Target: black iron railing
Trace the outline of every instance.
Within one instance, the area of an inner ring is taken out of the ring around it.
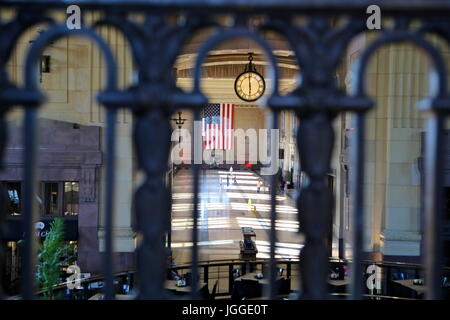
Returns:
[[[0,22],[0,155],[4,152],[7,135],[4,116],[14,106],[21,106],[25,112],[24,129],[24,184],[23,225],[24,241],[21,297],[30,300],[35,296],[34,278],[36,250],[33,235],[36,156],[35,132],[37,112],[44,101],[35,70],[44,49],[53,41],[66,36],[79,35],[91,39],[102,52],[107,72],[106,85],[97,100],[105,106],[107,115],[105,226],[104,291],[107,299],[114,299],[112,249],[113,207],[115,172],[115,130],[117,109],[130,109],[134,115],[133,139],[139,167],[145,174],[145,181],[135,193],[134,203],[137,231],[143,238],[137,250],[138,299],[156,299],[163,296],[166,267],[166,252],[161,239],[167,233],[171,196],[165,182],[170,143],[170,115],[182,108],[193,110],[195,120],[200,120],[200,108],[208,102],[200,87],[202,65],[211,49],[226,40],[244,38],[254,41],[265,55],[269,64],[273,86],[267,104],[274,115],[272,125],[276,128],[276,115],[281,110],[291,110],[300,119],[297,140],[302,169],[311,181],[301,194],[298,203],[301,231],[305,236],[305,245],[301,253],[302,297],[316,299],[327,297],[328,252],[327,241],[332,221],[333,196],[325,181],[329,171],[334,139],[333,120],[339,113],[352,112],[357,115],[356,140],[353,144],[353,223],[354,229],[351,298],[360,299],[363,291],[362,258],[364,150],[365,114],[375,103],[367,94],[365,74],[369,60],[378,49],[386,44],[404,42],[413,43],[429,56],[438,75],[438,91],[426,107],[429,113],[425,161],[424,213],[425,217],[425,264],[428,299],[441,298],[442,260],[442,183],[441,179],[442,159],[441,141],[444,119],[450,108],[447,80],[447,67],[439,50],[426,38],[425,33],[432,33],[450,42],[450,2],[443,0],[391,0],[381,1],[331,0],[309,1],[257,0],[189,1],[121,0],[26,1],[3,0],[0,9],[15,9],[13,20]],[[366,31],[366,7],[377,3],[383,10],[383,17],[394,19],[395,23],[381,31],[379,38],[364,49],[356,66],[356,85],[351,95],[337,86],[335,74],[348,45],[356,36]],[[277,61],[269,44],[261,35],[266,30],[276,31],[284,37],[294,52],[303,80],[294,91],[284,96],[279,95]],[[138,83],[119,91],[117,81],[117,65],[109,47],[97,33],[96,28],[104,25],[118,28],[128,41],[139,76]],[[188,39],[199,31],[210,27],[215,30],[200,46],[194,69],[194,86],[191,92],[184,92],[177,88],[172,69],[177,56]],[[6,67],[18,38],[32,27],[45,22],[47,27],[32,44],[26,53],[23,84],[11,83]],[[79,30],[69,30],[64,23],[52,18],[50,10],[65,11],[68,4],[79,4],[83,13],[95,11],[103,14],[100,20]],[[197,231],[199,164],[193,164],[194,190],[192,266],[193,278],[192,297],[196,297],[197,270],[200,266],[198,259]],[[274,297],[275,269],[275,192],[272,192],[271,220],[270,283],[268,297]],[[233,24],[221,25],[215,14],[227,14],[233,18]],[[130,18],[131,13],[145,14],[144,22],[139,22]],[[248,26],[254,16],[262,17],[259,25]],[[303,23],[298,23],[294,17],[306,17]],[[335,24],[340,17],[344,23]],[[166,19],[170,16],[184,19]],[[159,146],[150,150],[149,145]],[[413,20],[420,22],[412,25]]]
[[[381,262],[365,260],[361,263],[364,271],[370,270],[375,271],[374,267],[378,268],[375,273],[367,272],[361,277],[366,281],[373,283],[373,288],[365,288],[362,293],[364,299],[411,299],[415,300],[424,298],[423,289],[427,284],[414,286],[411,282],[423,276],[423,265],[407,263],[389,262]],[[198,268],[200,282],[205,283],[208,292],[213,291],[214,286],[217,282],[214,299],[235,299],[234,282],[248,273],[264,273],[270,265],[268,260],[260,259],[252,262],[241,260],[200,261]],[[105,279],[101,275],[82,279],[76,288],[68,289],[67,282],[62,283],[54,287],[52,294],[60,299],[73,300],[85,300],[92,299],[100,294],[99,300],[103,298]],[[288,298],[293,299],[300,294],[299,288],[295,286],[300,276],[297,260],[276,260],[276,267],[278,276],[288,282],[287,291],[275,293],[274,299]],[[136,271],[128,271],[114,274],[114,294],[135,297],[138,280],[135,277]],[[350,297],[350,287],[349,276],[343,272],[343,277],[338,280],[328,279],[328,289],[330,298],[342,299]],[[184,264],[171,267],[181,277],[192,273],[192,265]],[[329,265],[330,274],[339,269],[348,265],[352,261],[330,260]],[[163,298],[177,298],[169,287],[164,289]],[[450,281],[445,288],[445,298],[450,298]],[[450,280],[450,268],[443,268],[442,273]],[[410,287],[415,287],[418,292],[400,283],[407,280],[411,283]],[[264,287],[261,287],[260,296],[254,296],[249,298],[262,298],[264,294]],[[43,296],[47,291],[38,291],[36,296]],[[13,297],[10,299],[17,299],[20,297]],[[183,292],[185,298],[187,293]]]

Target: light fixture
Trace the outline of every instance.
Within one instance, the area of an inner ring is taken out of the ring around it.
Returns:
[[[42,74],[45,73],[50,73],[50,59],[51,59],[50,55],[41,55],[39,63],[39,74],[40,78],[39,80],[42,84]],[[39,29],[38,32],[39,36],[40,35],[45,31],[40,29]],[[30,40],[29,43],[33,43],[36,41],[34,40]],[[52,44],[53,44],[53,42],[49,43]]]
[[[174,121],[180,131],[179,136],[179,142],[181,142],[181,130],[182,126],[187,119],[181,118],[182,112],[178,112],[178,118],[174,118],[170,120]]]
[[[178,125],[178,129],[181,129],[182,127],[182,126],[187,119],[185,119],[181,118],[182,112],[178,112],[178,118],[173,118],[172,121],[175,121],[176,125]]]
[[[48,55],[42,55],[40,61],[40,72],[43,73],[50,73],[50,56]]]

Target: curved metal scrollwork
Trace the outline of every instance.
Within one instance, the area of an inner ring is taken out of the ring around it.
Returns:
[[[439,222],[442,218],[440,187],[442,162],[440,148],[444,116],[450,109],[447,87],[447,67],[438,49],[425,38],[424,32],[432,32],[450,40],[450,27],[440,13],[434,20],[413,7],[407,10],[407,1],[401,0],[389,6],[383,14],[396,20],[395,28],[383,30],[381,36],[363,50],[357,70],[354,94],[349,94],[336,83],[335,74],[350,42],[366,30],[365,17],[354,12],[365,8],[354,0],[338,6],[331,0],[328,10],[323,4],[318,7],[309,1],[299,1],[297,5],[289,1],[262,1],[251,9],[240,4],[234,8],[218,1],[204,2],[190,1],[181,9],[177,1],[160,4],[142,1],[130,6],[120,1],[102,2],[102,7],[94,1],[82,1],[87,11],[101,11],[105,16],[84,29],[71,31],[54,21],[35,7],[25,8],[8,0],[4,3],[19,11],[12,21],[0,26],[0,157],[4,152],[7,136],[4,116],[12,105],[22,105],[25,110],[25,182],[24,225],[28,244],[24,251],[25,278],[22,293],[25,300],[33,297],[33,204],[35,164],[35,135],[36,113],[43,100],[36,81],[35,66],[42,51],[51,41],[67,35],[83,35],[94,41],[103,53],[108,70],[106,88],[97,97],[107,110],[107,153],[105,227],[105,262],[106,298],[113,299],[112,244],[116,115],[118,108],[126,108],[134,112],[133,139],[139,167],[145,174],[145,179],[134,195],[134,228],[142,236],[137,251],[138,285],[139,299],[157,299],[163,297],[166,262],[166,254],[163,238],[168,229],[171,206],[171,193],[164,180],[170,149],[170,115],[181,107],[194,111],[194,120],[200,120],[200,107],[208,101],[200,88],[202,65],[211,49],[223,41],[242,37],[254,41],[264,52],[272,69],[273,92],[266,102],[273,113],[275,128],[277,113],[282,110],[294,111],[299,121],[297,143],[302,169],[311,181],[297,200],[301,230],[306,240],[300,258],[303,298],[318,299],[328,298],[327,281],[329,246],[328,239],[332,225],[333,195],[325,183],[329,172],[335,134],[331,123],[338,113],[356,112],[357,139],[353,147],[354,196],[353,279],[352,288],[353,298],[362,298],[362,270],[360,264],[362,256],[363,205],[362,188],[363,180],[364,114],[375,104],[365,93],[365,71],[371,56],[381,45],[408,41],[425,50],[433,62],[439,78],[438,94],[431,104],[426,156],[425,213],[427,224],[425,235],[428,246],[427,266],[430,285],[428,298],[440,297],[438,283],[441,263]],[[104,25],[117,28],[128,41],[139,76],[138,82],[121,92],[117,87],[117,65],[107,44],[93,30]],[[287,96],[279,96],[277,61],[272,49],[260,34],[266,30],[275,31],[285,38],[294,53],[301,72],[302,82]],[[217,25],[216,32],[201,45],[194,69],[194,89],[188,94],[176,86],[172,68],[185,43],[201,29]],[[40,35],[28,52],[25,65],[25,81],[23,89],[8,80],[6,66],[17,39],[32,26],[43,22],[51,23],[46,32]],[[199,166],[194,164],[193,255],[193,298],[197,298],[197,221],[199,182]],[[235,24],[227,27],[220,26],[214,15],[227,14],[233,16]],[[272,224],[271,245],[275,246],[275,192],[272,192]],[[255,30],[249,27],[249,18],[265,15],[264,22]],[[170,24],[168,16],[183,15],[186,23]],[[131,20],[129,14],[143,12],[146,19],[141,23]],[[421,20],[423,25],[414,31],[410,28],[412,18]],[[49,9],[62,8],[62,1],[47,1]],[[299,14],[307,18],[307,23],[299,24],[293,21]],[[275,251],[271,249],[271,281],[273,277]],[[344,17],[348,20],[341,26],[336,24],[335,19]],[[273,281],[269,297],[275,297]],[[442,10],[450,11],[450,7],[442,3]]]
[[[409,26],[411,21],[408,17],[394,16],[395,24],[393,29],[384,30],[381,36],[370,44],[364,51],[355,67],[356,78],[355,95],[364,100],[368,100],[365,92],[366,88],[365,74],[369,60],[376,50],[385,45],[393,43],[412,43],[424,51],[431,61],[438,78],[436,96],[430,98],[430,102],[425,105],[428,110],[425,150],[425,174],[423,198],[423,204],[425,239],[424,253],[426,269],[426,277],[429,281],[429,290],[426,298],[437,299],[442,296],[440,281],[442,270],[442,228],[437,221],[442,221],[443,206],[442,201],[442,181],[441,174],[443,167],[443,123],[445,115],[450,111],[450,103],[447,86],[447,67],[442,55],[436,47],[425,38],[425,32],[435,31],[440,35],[445,35],[433,21],[428,28],[426,22],[416,31]],[[352,156],[352,165],[355,169],[354,176],[353,194],[355,195],[354,238],[358,251],[362,252],[363,237],[362,233],[363,225],[362,217],[363,213],[363,191],[359,186],[363,185],[364,169],[362,165],[364,158],[364,144],[363,140],[365,129],[365,122],[363,114],[359,114],[356,119],[356,141]],[[353,291],[357,297],[361,297],[362,287],[360,283],[358,286],[353,285]],[[361,274],[362,270],[356,267],[353,274]],[[357,257],[361,260],[361,253]]]

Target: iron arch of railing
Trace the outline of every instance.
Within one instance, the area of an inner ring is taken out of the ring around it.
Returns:
[[[301,260],[305,298],[323,298],[327,296],[326,279],[327,246],[324,241],[331,226],[333,196],[324,181],[329,171],[334,138],[334,131],[331,124],[336,114],[346,111],[356,112],[357,130],[364,133],[364,114],[374,103],[362,93],[351,96],[335,88],[334,72],[347,46],[365,24],[365,16],[356,14],[367,7],[368,2],[345,0],[338,4],[331,0],[317,4],[304,0],[298,2],[265,0],[251,2],[252,6],[244,6],[241,1],[228,2],[224,1],[190,1],[182,5],[176,0],[160,3],[156,1],[98,1],[74,0],[86,10],[95,10],[112,15],[115,24],[124,22],[124,34],[131,42],[135,57],[139,56],[138,70],[142,76],[136,86],[122,93],[114,86],[101,93],[98,100],[108,109],[107,146],[108,153],[107,186],[112,199],[113,182],[115,109],[121,106],[129,107],[135,114],[133,138],[139,165],[146,175],[145,183],[137,190],[134,197],[136,228],[144,237],[137,250],[140,299],[161,298],[165,259],[164,247],[160,239],[169,227],[167,219],[171,204],[170,190],[165,187],[163,176],[167,166],[170,138],[170,115],[174,109],[182,105],[194,111],[194,119],[199,120],[199,106],[207,102],[199,87],[201,62],[205,57],[207,49],[195,67],[197,85],[192,93],[182,93],[171,75],[173,63],[187,36],[193,35],[193,30],[179,32],[182,28],[167,28],[162,17],[171,13],[188,12],[187,21],[199,20],[207,13],[226,13],[234,15],[239,23],[222,32],[226,34],[240,33],[251,38],[256,35],[244,22],[253,15],[267,14],[267,26],[275,28],[288,39],[301,66],[304,81],[289,95],[281,97],[276,94],[268,98],[268,105],[274,112],[272,127],[275,127],[277,110],[290,109],[301,119],[298,130],[297,141],[303,171],[309,176],[311,182],[297,201],[301,230],[307,237]],[[427,137],[425,189],[428,195],[425,200],[427,255],[427,277],[431,284],[429,298],[439,298],[438,269],[442,255],[439,224],[442,220],[441,197],[440,193],[442,161],[440,157],[441,134],[444,116],[449,108],[447,92],[443,91],[447,69],[433,46],[428,44],[422,35],[405,29],[403,37],[398,37],[399,30],[384,30],[384,36],[396,42],[407,38],[427,50],[436,63],[440,79],[441,94],[431,105],[430,133]],[[30,184],[34,174],[34,148],[33,133],[37,107],[42,101],[32,73],[38,49],[58,27],[53,26],[32,46],[33,56],[28,57],[25,89],[13,91],[0,80],[0,102],[8,104],[22,104],[26,110],[25,124],[26,178],[25,215],[27,231],[32,227],[32,190]],[[363,180],[363,135],[359,134],[352,148],[354,175],[353,183],[355,202],[353,213],[355,230],[353,298],[360,298],[361,277],[357,277],[361,256],[363,199],[360,191]],[[399,19],[398,28],[404,27],[410,17],[421,20],[425,27],[437,24],[425,15],[442,17],[444,12],[450,12],[450,6],[445,1],[433,0],[413,5],[405,0],[378,2],[384,6],[383,15]],[[111,290],[112,284],[112,221],[107,213],[105,266],[106,298],[113,298]],[[194,198],[193,269],[195,275],[197,266],[196,215],[198,208],[198,165],[194,165]],[[146,21],[142,26],[130,27],[125,13],[146,12]],[[350,14],[352,20],[341,29],[335,30],[329,18]],[[307,25],[295,26],[291,19],[296,15],[308,15],[310,21]],[[50,9],[63,9],[67,3],[60,1],[39,1]],[[21,9],[32,2],[5,0],[5,5]],[[30,277],[24,284],[24,298],[32,297],[32,281]],[[10,49],[2,49],[0,77],[4,78],[7,55],[2,54]],[[32,270],[31,247],[26,250],[26,266]],[[443,22],[437,26],[441,34],[448,34],[449,27]],[[272,200],[271,210],[272,230],[274,228],[275,206]],[[159,145],[158,149],[150,152],[147,147],[149,143]],[[133,38],[131,29],[146,36]],[[34,15],[38,20],[46,15],[35,11]],[[111,64],[109,76],[116,72],[116,66]],[[14,40],[13,36],[6,41],[12,48]],[[119,6],[123,8],[124,15],[117,15]],[[18,19],[17,26],[27,25]],[[112,212],[110,203],[105,211]],[[107,45],[103,43],[105,52],[109,52]],[[407,19],[400,19],[398,15],[405,15]],[[271,244],[276,236],[273,230]],[[161,205],[152,207],[153,202]],[[360,78],[359,86],[365,78]]]
[[[329,16],[318,14],[312,16],[311,21],[304,25],[291,25],[277,18],[273,23],[269,22],[262,28],[275,30],[286,37],[295,54],[302,73],[302,79],[297,88],[286,96],[270,101],[271,108],[293,110],[296,114],[300,123],[297,133],[297,140],[300,160],[303,164],[302,169],[311,179],[312,183],[300,195],[297,202],[298,210],[303,214],[298,216],[301,228],[306,237],[306,242],[301,254],[303,258],[300,262],[305,271],[302,278],[303,288],[303,298],[324,298],[326,293],[326,284],[323,280],[326,276],[327,249],[325,240],[330,231],[333,201],[333,197],[324,182],[329,170],[334,137],[334,131],[331,126],[332,119],[340,112],[356,109],[366,105],[367,101],[363,99],[356,100],[346,97],[345,93],[337,87],[334,75],[347,47],[353,38],[364,30],[365,25],[360,18],[350,20],[341,27],[333,29]],[[314,207],[310,205],[315,202],[315,207],[319,209],[320,214],[314,214]],[[360,280],[355,278],[356,283]]]
[[[145,52],[143,47],[143,43],[145,40],[145,35],[136,23],[130,21],[122,14],[116,14],[112,15],[109,15],[101,20],[94,22],[91,28],[94,29],[99,28],[105,26],[113,27],[119,30],[125,38],[131,49],[131,51],[134,61],[139,67],[138,69],[142,69],[144,57]]]
[[[6,64],[9,60],[9,59],[18,40],[24,33],[35,25],[43,23],[54,24],[55,22],[52,18],[38,15],[35,13],[30,13],[25,11],[21,11],[16,19],[0,26],[0,83],[8,83],[8,76],[6,72]]]
[[[35,12],[29,12],[24,10],[19,12],[17,18],[4,24],[0,24],[0,102],[1,106],[0,113],[0,168],[3,168],[3,163],[2,161],[5,147],[8,136],[7,127],[4,116],[10,109],[15,99],[20,95],[16,85],[12,83],[6,70],[6,65],[9,60],[12,53],[19,38],[29,29],[38,24],[44,23],[53,24],[55,23],[53,19],[49,17],[40,15]],[[0,256],[2,250],[0,246]],[[0,298],[1,296],[1,287],[0,289]],[[2,218],[0,214],[0,222]]]
[[[251,40],[259,46],[269,62],[269,78],[273,80],[273,87],[268,100],[268,104],[270,108],[270,100],[279,98],[279,73],[277,67],[277,60],[270,46],[264,39],[260,37],[257,30],[253,32],[249,30],[245,27],[246,21],[245,17],[234,17],[235,23],[234,27],[230,29],[218,29],[215,34],[206,39],[199,49],[198,55],[194,67],[194,83],[192,95],[203,96],[200,86],[201,78],[202,65],[207,57],[208,53],[218,45],[228,40],[243,38]],[[270,268],[270,284],[267,290],[267,296],[272,299],[275,297],[274,283],[276,278],[275,263],[275,249],[276,238],[275,223],[276,189],[272,187],[271,194],[271,225],[270,240],[271,246],[270,255],[271,259]],[[198,265],[197,229],[198,225],[197,219],[198,205],[198,194],[199,166],[194,163],[194,190],[193,227],[192,236],[193,240],[192,259],[193,269],[197,271]],[[277,114],[277,110],[272,109],[271,122],[271,129],[276,129],[278,121]],[[193,298],[196,298],[197,290],[197,272],[194,272],[192,290],[193,294]],[[200,121],[200,111],[201,104],[194,110],[194,121]],[[276,183],[276,175],[272,174],[272,186]],[[272,161],[276,152],[273,152],[274,147],[271,143],[272,147]],[[206,96],[203,100],[207,101]]]
[[[25,61],[24,74],[25,83],[23,92],[30,94],[34,99],[24,102],[25,113],[24,126],[24,160],[24,193],[23,214],[23,228],[25,232],[24,257],[24,267],[22,271],[22,295],[25,300],[33,298],[34,278],[35,245],[33,237],[34,231],[35,211],[33,198],[35,182],[36,167],[36,126],[37,110],[44,100],[38,87],[35,69],[42,52],[50,43],[63,37],[76,35],[86,37],[96,44],[104,56],[107,68],[106,86],[103,91],[110,95],[119,96],[117,85],[117,66],[111,51],[106,43],[90,29],[70,30],[66,26],[52,25],[37,38],[27,53]],[[107,298],[112,294],[113,269],[112,258],[113,251],[112,246],[113,207],[115,174],[115,155],[116,139],[115,130],[117,114],[117,105],[104,103],[107,111],[106,132],[106,192],[104,217],[105,229],[105,243],[104,266],[106,284],[105,289]]]
[[[369,61],[373,54],[382,47],[391,44],[404,42],[411,43],[424,50],[431,59],[438,74],[439,82],[437,97],[435,98],[444,98],[448,96],[446,75],[447,69],[446,64],[438,50],[428,41],[423,38],[418,33],[399,30],[400,31],[394,30],[384,34],[373,42],[369,44],[362,54],[358,62],[355,66],[355,72],[357,79],[355,88],[355,95],[365,97],[367,96],[366,89],[366,80],[365,76]]]
[[[424,33],[427,27],[417,30],[408,30],[410,19],[398,18],[392,30],[383,31],[382,35],[371,43],[365,49],[355,66],[356,82],[354,89],[354,95],[359,98],[368,99],[366,92],[366,71],[370,59],[376,51],[385,45],[399,43],[410,43],[423,50],[430,59],[437,74],[438,82],[437,92],[424,107],[428,110],[427,126],[428,130],[426,149],[427,158],[425,165],[424,198],[425,250],[424,255],[428,265],[426,278],[429,279],[429,290],[427,294],[430,299],[438,299],[442,297],[441,289],[441,275],[442,261],[440,257],[442,252],[442,227],[436,222],[441,220],[438,208],[442,208],[442,195],[440,191],[442,184],[441,176],[437,173],[443,168],[442,143],[444,115],[450,111],[450,103],[447,85],[447,65],[436,47],[427,40]],[[355,197],[355,211],[353,217],[355,225],[363,226],[363,191],[356,185],[363,185],[364,173],[363,163],[365,122],[364,114],[366,110],[361,110],[356,117],[356,141],[351,157],[354,179],[357,183],[353,184],[353,193]],[[355,252],[362,252],[363,235],[357,226],[354,231]],[[361,295],[362,282],[353,291],[357,296]],[[360,268],[356,268],[354,274],[361,274]]]
[[[138,287],[138,299],[157,299],[163,297],[163,281],[165,272],[166,254],[164,245],[161,240],[167,232],[169,225],[168,219],[171,208],[171,194],[164,182],[164,175],[167,169],[168,158],[170,151],[170,144],[171,130],[170,117],[173,112],[185,105],[192,106],[192,96],[184,93],[176,85],[172,72],[173,65],[179,52],[186,41],[200,29],[209,25],[208,19],[201,21],[196,19],[186,25],[169,25],[159,16],[149,12],[146,17],[144,23],[138,27],[143,36],[141,50],[143,50],[142,65],[138,65],[140,74],[138,83],[128,90],[133,100],[130,107],[136,117],[133,126],[133,137],[139,168],[145,172],[146,179],[136,192],[134,197],[133,224],[135,230],[142,235],[142,240],[137,247],[137,259],[138,265],[137,274],[140,280]],[[149,208],[148,202],[161,204]],[[158,147],[150,150],[149,145]],[[161,49],[166,53],[161,55]]]

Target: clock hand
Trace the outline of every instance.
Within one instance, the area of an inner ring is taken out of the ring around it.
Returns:
[[[251,78],[250,74],[248,78],[249,80],[249,97],[251,94],[251,79],[249,78]]]

